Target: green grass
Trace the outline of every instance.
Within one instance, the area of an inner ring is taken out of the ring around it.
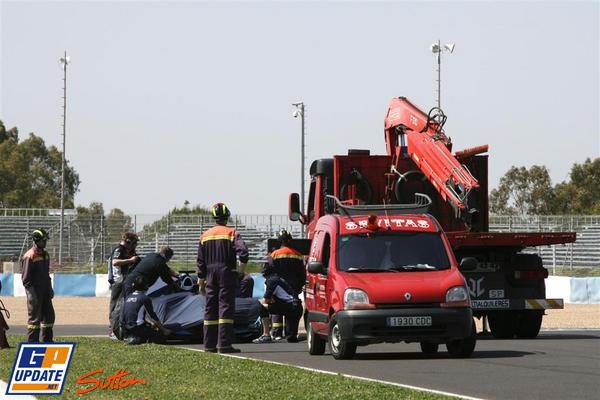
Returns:
[[[115,399],[218,399],[222,400],[261,399],[407,399],[419,400],[434,399],[450,399],[450,397],[400,388],[393,386],[347,378],[337,375],[326,375],[286,366],[275,365],[257,361],[236,359],[212,354],[191,351],[168,346],[150,345],[128,346],[123,343],[104,339],[72,337],[63,337],[58,340],[77,342],[64,390],[62,396],[40,396],[40,398],[81,399],[94,399],[98,398]],[[125,369],[137,378],[147,381],[146,385],[136,385],[117,390],[97,390],[79,396],[74,391],[88,387],[75,384],[77,377],[97,369],[104,369],[104,373],[93,376],[101,379],[113,374],[119,369]],[[0,379],[8,381],[16,353],[16,348],[0,351]],[[21,336],[12,336],[8,338],[12,345],[25,338]]]

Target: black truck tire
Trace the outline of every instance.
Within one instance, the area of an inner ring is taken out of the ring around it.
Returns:
[[[502,311],[498,312],[490,312],[488,315],[488,320],[491,332],[494,338],[499,339],[509,339],[513,338],[516,332],[516,325],[518,317],[518,312],[512,311]]]
[[[310,323],[307,323],[307,341],[308,351],[310,355],[321,355],[325,353],[326,340],[317,335],[314,331]]]
[[[330,321],[329,338],[329,345],[332,355],[336,359],[349,359],[353,358],[356,352],[357,344],[346,341],[341,338],[341,334],[339,326],[335,318]]]
[[[536,337],[539,333],[541,327],[543,316],[543,310],[526,310],[520,312],[517,324],[516,325],[516,337],[522,339],[532,339]]]

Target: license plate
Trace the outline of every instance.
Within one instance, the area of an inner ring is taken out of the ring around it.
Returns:
[[[409,317],[387,317],[387,326],[394,327],[405,327],[412,326],[410,327],[419,326],[432,326],[432,316],[411,316]]]

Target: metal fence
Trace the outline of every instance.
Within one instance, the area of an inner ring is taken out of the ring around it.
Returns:
[[[194,264],[197,252],[198,240],[201,233],[213,225],[213,217],[206,215],[78,215],[73,212],[66,212],[63,231],[63,265],[58,267],[62,270],[81,270],[92,271],[100,264],[105,263],[111,251],[118,243],[122,234],[127,231],[136,231],[140,237],[137,253],[144,254],[156,251],[163,245],[170,245],[175,251],[174,261]],[[546,246],[527,250],[541,254],[546,266],[587,267],[600,267],[600,215],[588,216],[490,216],[490,230],[509,232],[577,231],[577,242],[572,245]],[[0,261],[17,261],[30,245],[29,235],[32,230],[41,227],[49,230],[51,237],[47,248],[53,260],[58,260],[58,245],[60,214],[59,210],[38,209],[0,209]],[[251,261],[260,262],[266,258],[266,240],[282,229],[290,230],[297,238],[301,232],[301,224],[289,221],[286,215],[233,215],[229,222],[230,226],[236,227],[249,246]]]
[[[97,215],[68,215],[64,216],[63,239],[63,269],[80,269],[84,265],[92,266],[105,262],[125,231],[135,231],[139,236],[138,253],[142,255],[157,251],[161,245],[170,245],[175,251],[174,261],[194,262],[200,234],[214,224],[213,217],[205,215],[144,215],[136,214],[131,216]],[[0,261],[17,261],[30,246],[29,235],[34,228],[45,228],[50,234],[51,239],[46,248],[53,260],[58,260],[60,216],[40,210],[3,210],[0,214]],[[248,244],[252,261],[263,261],[266,256],[266,239],[276,236],[278,230],[285,229],[297,236],[301,233],[300,223],[292,223],[285,215],[235,215],[230,218],[229,225],[236,228]]]

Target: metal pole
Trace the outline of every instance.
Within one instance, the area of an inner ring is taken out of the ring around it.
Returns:
[[[305,186],[304,182],[305,162],[305,112],[304,103],[300,103],[301,117],[301,205],[300,209],[303,214],[305,210]]]
[[[63,123],[61,169],[61,183],[60,206],[61,210],[60,217],[59,246],[58,263],[62,265],[63,243],[64,208],[65,186],[65,164],[66,160],[65,156],[66,142],[66,104],[67,95],[66,89],[67,81],[66,79],[67,67],[69,60],[65,49],[64,57],[60,59],[63,67]]]
[[[297,108],[293,115],[295,118],[299,114],[301,118],[301,175],[300,206],[300,210],[302,214],[304,214],[305,208],[305,187],[304,183],[305,175],[305,106],[303,102],[299,102],[291,104]],[[306,226],[302,225],[301,230],[302,237],[305,237],[305,227]]]
[[[441,53],[442,51],[441,46],[441,42],[442,41],[438,40],[438,49],[439,49],[437,53],[438,69],[437,71],[438,75],[437,79],[438,87],[437,86],[438,95],[437,104],[438,108],[441,108]]]

